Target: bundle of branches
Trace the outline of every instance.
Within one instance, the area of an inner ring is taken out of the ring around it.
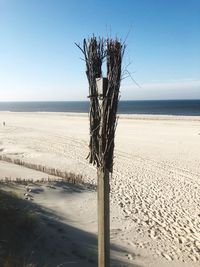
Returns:
[[[90,112],[89,110],[90,120],[90,138],[89,149],[90,147],[89,159],[90,163],[96,164],[99,167],[105,168],[111,173],[113,170],[113,162],[114,140],[116,125],[116,118],[118,103],[119,93],[121,78],[121,71],[122,59],[125,49],[125,45],[118,40],[109,39],[105,40],[101,38],[97,40],[95,36],[87,40],[84,38],[83,47],[76,44],[83,53],[85,58],[86,66],[86,72],[89,84]],[[102,78],[102,65],[105,57],[107,61],[107,85],[102,96],[99,95],[97,85],[97,78]]]
[[[112,173],[113,167],[113,162],[114,142],[115,132],[117,123],[116,120],[117,110],[118,106],[119,94],[121,79],[121,73],[122,59],[125,49],[125,45],[120,42],[121,41],[117,40],[108,39],[106,43],[107,70],[107,77],[108,81],[107,90],[104,98],[103,105],[103,115],[102,130],[102,134],[105,144],[103,142],[103,154],[104,156],[103,161],[107,169]]]
[[[88,155],[90,163],[96,164],[99,168],[100,163],[99,154],[99,137],[100,119],[100,115],[101,117],[98,99],[98,95],[96,83],[96,78],[101,77],[102,75],[102,64],[105,57],[104,40],[99,38],[98,42],[95,36],[87,41],[84,38],[83,44],[83,48],[76,44],[84,54],[86,65],[86,74],[88,79],[89,87],[90,109],[89,113],[90,119],[90,141],[89,145],[90,151],[89,155]]]

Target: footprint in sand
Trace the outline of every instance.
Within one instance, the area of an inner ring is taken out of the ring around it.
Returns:
[[[127,257],[130,261],[133,260],[134,260],[134,255],[129,253],[125,255],[127,256]]]
[[[161,253],[162,256],[169,261],[172,261],[173,259],[171,256],[166,253],[162,252],[164,253]]]

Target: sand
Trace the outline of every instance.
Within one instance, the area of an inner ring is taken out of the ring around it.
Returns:
[[[124,266],[200,266],[200,206],[199,202],[200,192],[200,117],[155,116],[139,115],[122,115],[119,119],[116,135],[115,160],[114,171],[111,181],[111,241],[118,249],[113,250],[113,256],[120,259]],[[89,133],[88,116],[84,114],[48,113],[22,113],[0,112],[0,122],[6,121],[6,126],[0,125],[0,154],[13,159],[19,159],[23,161],[82,175],[85,181],[96,185],[96,168],[87,162]],[[47,185],[43,185],[43,192],[34,196],[34,202],[51,210],[54,214],[62,217],[63,224],[68,219],[67,223],[76,228],[96,236],[97,231],[96,218],[96,192],[90,190],[78,195],[60,190],[51,190]],[[47,179],[48,175],[8,163],[0,162],[0,178],[9,177],[13,179],[17,178],[37,180],[43,178]],[[18,188],[22,194],[24,188]],[[70,207],[66,201],[72,201]],[[78,245],[79,239],[76,235],[76,241]],[[71,210],[71,205],[76,208]]]

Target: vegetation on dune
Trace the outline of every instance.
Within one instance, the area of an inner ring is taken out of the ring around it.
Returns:
[[[0,252],[0,266],[5,267],[32,267],[35,265],[27,265],[25,262],[26,255],[25,251],[27,245],[30,240],[34,238],[35,231],[36,229],[37,219],[36,215],[28,211],[24,205],[22,204],[22,200],[19,199],[15,193],[6,193],[0,190]]]

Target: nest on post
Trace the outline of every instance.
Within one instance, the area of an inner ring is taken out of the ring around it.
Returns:
[[[86,74],[88,79],[89,87],[90,109],[89,111],[90,125],[90,138],[89,147],[90,151],[88,157],[90,162],[97,166],[112,172],[113,167],[114,140],[117,121],[117,112],[119,97],[119,93],[121,78],[121,74],[122,60],[125,49],[125,45],[121,43],[118,39],[105,39],[93,37],[88,39],[89,40],[84,39],[82,47],[76,44],[83,53],[85,58],[86,66]],[[106,86],[102,95],[100,97],[97,86],[97,79],[102,77],[102,66],[105,59],[106,59],[107,71],[107,81]]]

